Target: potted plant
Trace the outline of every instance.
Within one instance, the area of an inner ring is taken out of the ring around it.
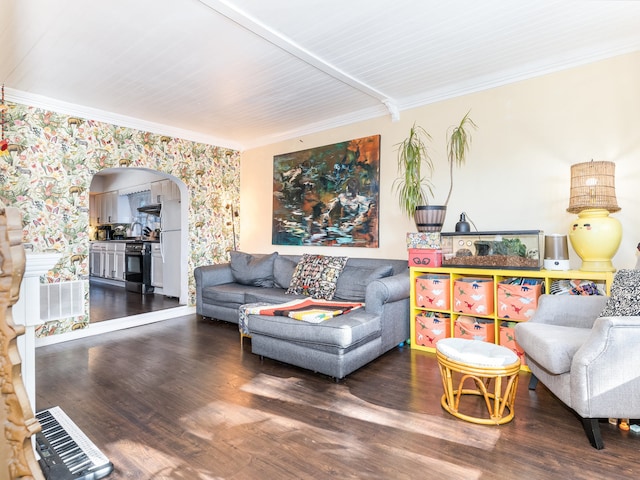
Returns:
[[[465,114],[460,122],[449,129],[447,141],[447,159],[449,163],[450,181],[449,192],[443,205],[429,205],[429,196],[433,197],[433,184],[430,177],[433,172],[433,164],[427,150],[426,142],[431,139],[430,135],[421,127],[414,123],[407,138],[397,145],[399,175],[393,184],[398,195],[401,211],[406,215],[414,218],[418,231],[441,231],[446,214],[446,209],[452,193],[454,166],[461,166],[465,164],[471,141],[470,130],[478,127],[469,116],[470,111]]]

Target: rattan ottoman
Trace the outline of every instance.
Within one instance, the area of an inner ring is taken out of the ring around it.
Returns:
[[[514,419],[514,405],[520,367],[520,360],[516,354],[506,347],[483,341],[458,338],[445,338],[436,343],[436,355],[442,378],[444,393],[441,398],[441,404],[444,409],[453,415],[464,420],[478,424],[497,425],[506,423]],[[465,395],[474,395],[483,397],[487,412],[486,416],[475,416],[463,413],[459,410],[461,398]],[[469,382],[476,388],[465,388]]]

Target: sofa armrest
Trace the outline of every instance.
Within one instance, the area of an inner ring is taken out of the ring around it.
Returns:
[[[222,264],[209,265],[196,267],[194,270],[194,275],[196,286],[196,312],[202,316],[205,312],[203,303],[203,288],[210,286],[234,282],[234,278],[231,270],[230,263],[224,263]]]
[[[365,305],[364,309],[367,315],[375,315],[380,317],[381,333],[381,353],[385,352],[408,339],[410,335],[409,309],[410,299],[410,279],[408,270],[396,275],[375,280],[369,283],[366,288]]]
[[[210,265],[197,267],[194,271],[194,275],[197,287],[204,287],[234,282],[235,280],[232,273],[231,268],[229,263]]]
[[[597,319],[604,308],[608,297],[604,296],[593,296],[559,295],[546,294],[539,297],[538,306],[530,322],[550,324],[561,326],[584,328],[591,328],[595,320]]]
[[[408,271],[392,276],[374,280],[367,285],[365,296],[365,308],[367,312],[377,314],[382,313],[385,304],[409,298],[410,294],[410,280]]]
[[[640,361],[640,352],[637,347],[640,343],[640,316],[627,316],[625,317],[601,317],[596,320],[589,338],[574,355],[571,367],[571,391],[572,407],[582,416],[587,418],[602,417],[640,418],[640,377],[637,372]]]

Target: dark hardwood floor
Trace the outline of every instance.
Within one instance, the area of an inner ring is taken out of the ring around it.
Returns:
[[[514,422],[500,426],[478,426],[454,418],[439,407],[442,387],[434,355],[399,347],[337,383],[328,377],[253,355],[248,339],[241,350],[236,325],[202,319],[194,315],[36,349],[38,409],[59,405],[116,465],[110,479],[156,480],[161,479],[411,479],[613,479],[634,478],[640,474],[640,436],[602,422],[605,450],[597,451],[590,446],[577,418],[541,385],[533,393],[527,390],[529,374],[521,373]]]
[[[171,298],[158,294],[142,294],[125,290],[124,288],[94,281],[90,281],[90,322],[92,323],[135,315],[160,310],[176,307],[180,304],[178,298]]]

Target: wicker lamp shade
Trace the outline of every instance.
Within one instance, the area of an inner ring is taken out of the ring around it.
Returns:
[[[570,205],[566,210],[571,213],[579,213],[587,209],[605,209],[611,213],[619,211],[621,208],[617,205],[617,201],[615,193],[615,163],[607,161],[591,161],[572,165],[571,169]]]

